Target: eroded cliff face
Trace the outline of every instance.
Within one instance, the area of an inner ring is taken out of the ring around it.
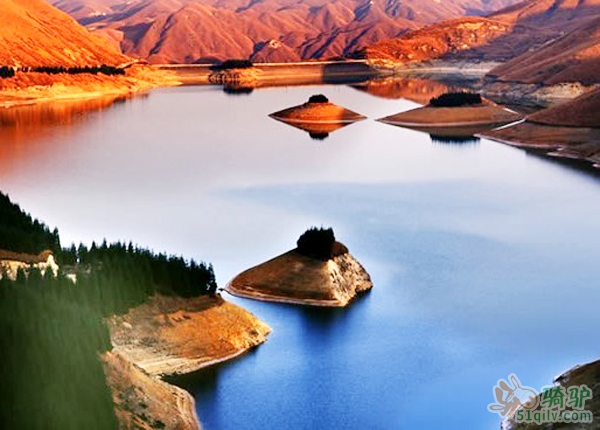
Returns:
[[[361,264],[349,253],[335,257],[327,262],[327,270],[330,276],[332,293],[341,306],[345,306],[355,298],[359,294],[370,290],[373,286],[369,275]]]
[[[155,296],[147,303],[130,310],[127,314],[113,317],[108,321],[114,352],[119,353],[151,375],[163,375],[188,373],[239,355],[264,342],[271,329],[249,312],[217,296],[204,296],[188,299],[175,297]]]
[[[191,394],[160,379],[162,375],[189,373],[210,365],[235,357],[264,342],[271,329],[249,312],[222,299],[219,295],[191,298],[169,297],[156,295],[149,302],[131,309],[127,314],[113,317],[106,321],[109,327],[113,349],[102,356],[108,383],[112,391],[116,414],[121,429],[144,429],[197,430],[201,428],[195,409],[194,399]]]
[[[102,355],[106,377],[112,392],[116,415],[118,419],[120,429],[142,429],[197,430],[201,429],[195,410],[195,402],[191,394],[184,390],[164,382],[158,378],[151,376],[120,354],[112,352],[108,352]]]

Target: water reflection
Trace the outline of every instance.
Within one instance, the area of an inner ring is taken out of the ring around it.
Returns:
[[[124,105],[128,98],[120,97],[107,97],[84,100],[57,101],[16,107],[5,109],[0,109],[0,170],[8,170],[26,160],[36,157],[50,157],[52,152],[58,151],[57,145],[63,145],[76,130],[78,125],[85,123],[88,113],[100,111],[110,106]],[[56,139],[52,142],[47,141],[51,134],[61,133],[63,139]]]
[[[481,139],[476,136],[450,136],[434,134],[430,134],[430,138],[433,144],[439,144],[462,145],[478,144]]]
[[[431,98],[437,97],[444,93],[461,89],[459,86],[452,86],[432,80],[421,78],[414,79],[410,78],[388,77],[389,78],[372,79],[362,83],[350,86],[353,88],[367,93],[377,97],[389,99],[399,99],[401,98],[413,101],[420,104],[427,104]]]
[[[232,84],[228,84],[223,86],[223,91],[225,94],[232,95],[247,95],[251,94],[254,90],[254,87],[248,86],[244,86]]]
[[[284,121],[278,120],[277,118],[273,118],[285,124],[306,132],[310,137],[311,139],[321,141],[327,139],[331,133],[351,124],[347,123],[292,123]]]

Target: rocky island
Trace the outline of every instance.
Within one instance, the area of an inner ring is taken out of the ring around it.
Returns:
[[[366,119],[367,118],[357,113],[332,103],[322,94],[311,96],[307,102],[303,104],[279,111],[269,115],[270,117],[307,132],[314,139],[321,140],[326,138],[332,132],[352,123]]]
[[[323,94],[318,94],[310,97],[306,103],[279,111],[271,114],[269,116],[280,121],[288,123],[311,123],[326,124],[330,123],[339,124],[347,124],[366,119],[367,118],[357,113],[332,103]]]
[[[347,306],[358,294],[368,291],[372,288],[372,283],[369,275],[358,261],[353,257],[342,243],[336,241],[332,229],[320,229],[314,228],[306,231],[298,240],[297,248],[243,272],[234,278],[224,289],[234,295],[260,300],[305,305],[337,307]]]

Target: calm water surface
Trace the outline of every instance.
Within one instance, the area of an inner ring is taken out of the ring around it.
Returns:
[[[213,263],[221,286],[242,270],[292,248],[298,235],[311,225],[330,226],[373,276],[374,290],[347,310],[317,310],[231,298],[268,323],[274,329],[267,343],[239,360],[204,371],[182,382],[194,393],[205,429],[381,429],[498,428],[498,417],[486,411],[496,381],[514,371],[524,383],[539,389],[567,367],[600,357],[596,342],[599,323],[600,183],[596,177],[487,140],[465,145],[433,143],[428,135],[378,123],[372,119],[416,107],[412,101],[381,99],[345,86],[262,89],[245,96],[229,96],[215,88],[195,87],[162,90],[91,113],[63,107],[45,113],[35,109],[17,114],[0,113],[0,189],[50,226],[58,226],[64,242],[130,239],[142,245]],[[316,92],[322,92],[335,102],[368,116],[369,120],[340,129],[323,141],[311,140],[306,133],[268,118],[266,114],[300,103]]]

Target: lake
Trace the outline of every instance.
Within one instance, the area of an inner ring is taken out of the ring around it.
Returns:
[[[251,429],[380,429],[499,428],[499,417],[487,411],[495,382],[515,372],[524,384],[539,389],[568,367],[600,357],[595,341],[600,316],[595,305],[600,299],[597,281],[600,277],[600,181],[596,175],[487,140],[458,144],[435,141],[427,134],[378,123],[374,119],[418,106],[410,100],[381,98],[348,86],[263,88],[244,95],[229,95],[212,86],[163,89],[122,102],[103,101],[50,105],[0,112],[0,189],[29,212],[60,230],[63,243],[122,240],[213,263],[221,287],[243,270],[293,248],[299,235],[309,226],[330,226],[372,276],[374,289],[347,309],[314,309],[225,297],[255,313],[274,329],[267,343],[241,358],[179,380],[196,396],[199,416],[206,430]],[[326,140],[312,140],[307,133],[269,118],[268,114],[303,102],[312,94],[323,93],[331,100],[370,118],[331,133]]]

